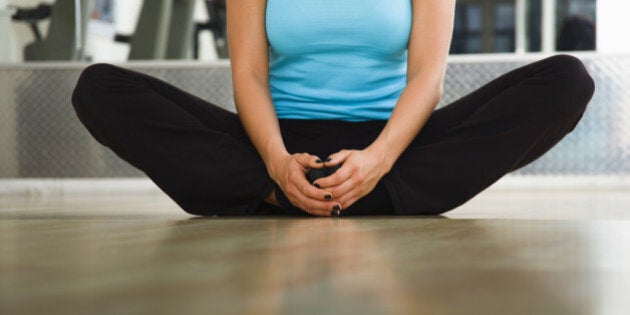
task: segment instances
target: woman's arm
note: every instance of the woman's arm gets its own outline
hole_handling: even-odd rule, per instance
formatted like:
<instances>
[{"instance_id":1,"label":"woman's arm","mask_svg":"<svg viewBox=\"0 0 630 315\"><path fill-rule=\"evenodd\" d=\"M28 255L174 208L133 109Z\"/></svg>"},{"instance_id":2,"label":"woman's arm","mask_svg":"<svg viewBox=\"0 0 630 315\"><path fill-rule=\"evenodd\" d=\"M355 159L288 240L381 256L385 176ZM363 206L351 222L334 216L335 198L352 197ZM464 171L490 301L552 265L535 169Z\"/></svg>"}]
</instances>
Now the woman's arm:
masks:
<instances>
[{"instance_id":1,"label":"woman's arm","mask_svg":"<svg viewBox=\"0 0 630 315\"><path fill-rule=\"evenodd\" d=\"M416 136L429 118L441 98L443 80L445 72L448 52L451 41L454 19L455 0L413 0L413 19L408 51L407 85L400 97L388 122L378 138L367 149L360 151L344 150L330 156L332 160L327 166L343 163L342 167L333 175L317 181L320 186L333 193L344 209L371 191L377 183L391 168L395 162Z\"/></svg>"},{"instance_id":2,"label":"woman's arm","mask_svg":"<svg viewBox=\"0 0 630 315\"><path fill-rule=\"evenodd\" d=\"M440 100L442 93L443 78L445 74L447 58L452 36L455 4L455 0L413 0L413 23L409 46L409 54L407 74L407 86L400 97L388 123L378 138L368 149L385 154L386 167L390 168L397 159L421 130Z\"/></svg>"},{"instance_id":3,"label":"woman's arm","mask_svg":"<svg viewBox=\"0 0 630 315\"><path fill-rule=\"evenodd\" d=\"M239 117L252 142L261 156L271 177L282 189L294 205L312 214L319 215L330 215L332 207L338 203L326 200L327 191L313 187L306 179L305 172L309 167L316 168L322 167L323 164L314 162L319 158L305 153L290 155L285 148L281 135L277 117L270 94L268 77L269 73L269 57L267 39L265 28L265 20L266 0L229 0L227 4L227 24L235 102Z\"/></svg>"}]
</instances>

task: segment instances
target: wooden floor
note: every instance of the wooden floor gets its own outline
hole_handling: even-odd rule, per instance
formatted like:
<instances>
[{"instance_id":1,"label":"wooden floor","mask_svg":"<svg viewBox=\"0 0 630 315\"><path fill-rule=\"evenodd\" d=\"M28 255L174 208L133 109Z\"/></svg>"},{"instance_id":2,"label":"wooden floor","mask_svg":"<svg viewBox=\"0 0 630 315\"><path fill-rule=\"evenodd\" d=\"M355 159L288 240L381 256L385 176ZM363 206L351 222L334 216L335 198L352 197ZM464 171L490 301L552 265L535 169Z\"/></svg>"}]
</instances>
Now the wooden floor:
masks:
<instances>
[{"instance_id":1,"label":"wooden floor","mask_svg":"<svg viewBox=\"0 0 630 315\"><path fill-rule=\"evenodd\" d=\"M375 217L298 219L285 217L239 218L194 218L185 214L162 195L130 196L98 196L0 197L0 314L241 314L627 314L630 307L630 197L626 191L558 191L538 192L488 192L443 217Z\"/></svg>"}]
</instances>

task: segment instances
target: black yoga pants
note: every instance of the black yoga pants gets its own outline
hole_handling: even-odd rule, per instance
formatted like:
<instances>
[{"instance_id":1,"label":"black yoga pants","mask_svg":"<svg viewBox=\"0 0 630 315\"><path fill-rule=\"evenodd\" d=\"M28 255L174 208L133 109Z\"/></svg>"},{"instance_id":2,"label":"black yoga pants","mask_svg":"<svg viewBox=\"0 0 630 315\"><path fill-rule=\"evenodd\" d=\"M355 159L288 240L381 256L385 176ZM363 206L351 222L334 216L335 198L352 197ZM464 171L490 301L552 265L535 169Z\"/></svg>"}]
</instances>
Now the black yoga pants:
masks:
<instances>
[{"instance_id":1,"label":"black yoga pants","mask_svg":"<svg viewBox=\"0 0 630 315\"><path fill-rule=\"evenodd\" d=\"M527 165L541 156L575 128L594 92L594 83L580 60L569 55L557 55L522 67L505 74L466 96L434 112L422 130L372 192L349 208L342 211L342 216L371 214L428 215L440 214L463 204L506 174ZM79 118L96 140L113 150L118 156L145 173L186 212L197 215L245 215L276 214L309 215L290 204L282 192L268 175L263 162L245 133L237 115L147 75L107 64L95 64L86 68L80 76L71 100ZM342 149L363 149L373 141L385 125L385 121L352 122L336 121L280 120L282 136L290 153L307 152L323 158ZM275 190L282 207L276 207L264 203L263 199Z\"/></svg>"}]
</instances>

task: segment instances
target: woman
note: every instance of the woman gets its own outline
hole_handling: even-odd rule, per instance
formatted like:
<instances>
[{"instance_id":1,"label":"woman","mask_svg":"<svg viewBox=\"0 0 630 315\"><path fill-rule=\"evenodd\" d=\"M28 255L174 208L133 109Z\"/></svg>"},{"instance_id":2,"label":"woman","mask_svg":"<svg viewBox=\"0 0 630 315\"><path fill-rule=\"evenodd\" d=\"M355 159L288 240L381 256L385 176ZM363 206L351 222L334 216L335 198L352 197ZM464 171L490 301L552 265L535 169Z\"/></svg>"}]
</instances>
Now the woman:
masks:
<instances>
[{"instance_id":1,"label":"woman","mask_svg":"<svg viewBox=\"0 0 630 315\"><path fill-rule=\"evenodd\" d=\"M440 98L453 25L455 0L241 0L228 2L228 31L237 116L147 75L109 65L92 65L82 73L72 98L78 116L95 138L145 173L188 213L200 215L243 215L284 213L320 216L362 214L439 214L461 205L506 174L539 158L577 125L593 93L594 83L579 59L564 55L549 58L509 72L456 102L434 111ZM320 175L307 180L308 170L321 170Z\"/></svg>"}]
</instances>

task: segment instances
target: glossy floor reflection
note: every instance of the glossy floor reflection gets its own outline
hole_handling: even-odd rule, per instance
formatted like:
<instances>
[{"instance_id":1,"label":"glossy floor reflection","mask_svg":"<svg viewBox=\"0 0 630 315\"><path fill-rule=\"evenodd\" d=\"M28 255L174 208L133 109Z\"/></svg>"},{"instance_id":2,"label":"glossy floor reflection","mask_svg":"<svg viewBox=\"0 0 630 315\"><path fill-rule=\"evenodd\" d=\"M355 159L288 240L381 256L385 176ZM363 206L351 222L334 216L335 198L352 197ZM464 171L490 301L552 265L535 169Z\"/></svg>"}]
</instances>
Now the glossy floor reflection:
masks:
<instances>
[{"instance_id":1,"label":"glossy floor reflection","mask_svg":"<svg viewBox=\"0 0 630 315\"><path fill-rule=\"evenodd\" d=\"M161 196L109 197L73 197L38 199L19 197L0 197L0 314L105 314L170 313L332 314L625 314L630 304L630 221L628 215L612 219L630 204L620 195L615 207L609 200L619 192L612 192L607 198L594 197L575 211L575 217L560 205L576 206L554 194L529 195L535 209L548 200L546 213L531 214L519 200L525 196L489 195L449 214L454 219L430 217L377 217L296 219L276 217L254 218L192 218L178 211L172 203ZM597 210L592 220L585 215L589 207ZM498 208L502 197L506 207L502 215Z\"/></svg>"}]
</instances>

